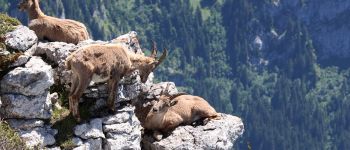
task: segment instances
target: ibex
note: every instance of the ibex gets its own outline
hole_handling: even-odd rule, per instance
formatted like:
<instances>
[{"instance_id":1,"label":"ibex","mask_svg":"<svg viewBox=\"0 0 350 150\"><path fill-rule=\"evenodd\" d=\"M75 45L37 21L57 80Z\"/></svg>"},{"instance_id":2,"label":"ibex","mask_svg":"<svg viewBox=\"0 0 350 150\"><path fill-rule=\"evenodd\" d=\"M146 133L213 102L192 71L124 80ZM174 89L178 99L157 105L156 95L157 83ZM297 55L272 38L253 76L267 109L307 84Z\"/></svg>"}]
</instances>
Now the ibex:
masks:
<instances>
[{"instance_id":1,"label":"ibex","mask_svg":"<svg viewBox=\"0 0 350 150\"><path fill-rule=\"evenodd\" d=\"M200 97L186 94L187 93L177 93L179 94L172 95L166 94L162 94L158 102L154 104L152 108L147 115L145 120L144 127L146 129L155 131L154 137L157 141L161 139L158 135L160 130L161 133L166 133L174 129L180 125L188 125L193 123L201 119L220 119L219 114L215 110L207 101Z\"/></svg>"},{"instance_id":2,"label":"ibex","mask_svg":"<svg viewBox=\"0 0 350 150\"><path fill-rule=\"evenodd\" d=\"M66 68L72 71L72 79L71 88L69 96L69 106L70 110L75 118L79 121L81 120L78 109L79 98L81 97L84 91L88 86L91 81L98 83L107 81L109 91L108 92L109 94L107 102L110 110L114 112L115 110L115 106L114 101L115 97L116 87L120 79L125 76L130 74L136 70L140 70L139 71L141 82L145 83L147 80L150 73L166 58L168 50L164 49L163 54L158 61L156 57L157 53L155 42L153 46L153 51L150 57L139 54L136 54L128 50L127 47L121 44L99 44L89 45L81 48L71 54L66 60Z\"/></svg>"},{"instance_id":3,"label":"ibex","mask_svg":"<svg viewBox=\"0 0 350 150\"><path fill-rule=\"evenodd\" d=\"M81 23L73 20L65 19L61 19L45 15L41 10L39 4L39 0L22 0L18 7L22 11L27 11L30 21L28 25L30 29L34 31L40 40L56 41L76 44L82 41L89 39L89 35L85 26Z\"/></svg>"}]
</instances>

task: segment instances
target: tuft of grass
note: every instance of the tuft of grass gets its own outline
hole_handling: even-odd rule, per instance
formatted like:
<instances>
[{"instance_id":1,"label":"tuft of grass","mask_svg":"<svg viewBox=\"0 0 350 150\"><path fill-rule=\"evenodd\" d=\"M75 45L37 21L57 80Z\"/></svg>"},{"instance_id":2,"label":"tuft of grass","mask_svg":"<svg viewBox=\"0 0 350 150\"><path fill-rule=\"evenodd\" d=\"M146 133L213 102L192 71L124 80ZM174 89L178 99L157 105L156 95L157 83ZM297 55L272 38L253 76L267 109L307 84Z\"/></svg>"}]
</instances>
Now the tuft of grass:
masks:
<instances>
[{"instance_id":1,"label":"tuft of grass","mask_svg":"<svg viewBox=\"0 0 350 150\"><path fill-rule=\"evenodd\" d=\"M27 149L24 143L16 132L4 121L1 121L0 119L0 149L4 149L19 150Z\"/></svg>"},{"instance_id":2,"label":"tuft of grass","mask_svg":"<svg viewBox=\"0 0 350 150\"><path fill-rule=\"evenodd\" d=\"M2 76L7 73L8 68L8 64L9 65L16 61L18 57L23 53L20 52L16 52L16 50L11 49L5 46L4 41L5 40L4 35L8 32L13 31L16 27L16 26L21 24L17 19L9 17L8 15L0 13L0 52L8 51L11 52L10 54L6 55L0 55L0 80Z\"/></svg>"},{"instance_id":3,"label":"tuft of grass","mask_svg":"<svg viewBox=\"0 0 350 150\"><path fill-rule=\"evenodd\" d=\"M54 129L56 129L59 131L55 138L57 142L57 146L58 145L63 149L73 149L74 147L74 143L73 145L72 139L74 136L74 127L78 124L75 119L70 113L69 108L68 92L64 86L65 85L56 84L50 87L50 93L57 92L59 96L59 98L58 103L63 107L60 110L56 109L53 110L52 115L50 122ZM79 109L81 116L83 120L88 120L91 116L89 110L90 107L93 106L93 101L86 100L84 103L79 104Z\"/></svg>"},{"instance_id":4,"label":"tuft of grass","mask_svg":"<svg viewBox=\"0 0 350 150\"><path fill-rule=\"evenodd\" d=\"M4 14L0 13L0 36L6 34L8 32L13 31L16 27L17 26L21 24L20 21L7 15L8 14Z\"/></svg>"}]
</instances>

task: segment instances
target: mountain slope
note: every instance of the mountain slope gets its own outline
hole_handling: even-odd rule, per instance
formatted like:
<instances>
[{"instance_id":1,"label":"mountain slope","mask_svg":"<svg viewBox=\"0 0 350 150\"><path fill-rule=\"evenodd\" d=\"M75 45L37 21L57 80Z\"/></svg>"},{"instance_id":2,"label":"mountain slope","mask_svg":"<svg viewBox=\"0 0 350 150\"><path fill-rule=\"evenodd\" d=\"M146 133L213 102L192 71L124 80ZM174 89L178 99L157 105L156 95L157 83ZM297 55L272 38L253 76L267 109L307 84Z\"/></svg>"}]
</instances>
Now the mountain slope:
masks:
<instances>
[{"instance_id":1,"label":"mountain slope","mask_svg":"<svg viewBox=\"0 0 350 150\"><path fill-rule=\"evenodd\" d=\"M350 62L346 61L349 57L349 20L350 2L345 0L330 1L326 0L223 0L217 1L203 0L179 1L145 0L117 1L105 0L96 1L88 0L58 0L46 1L42 0L42 8L49 15L74 19L84 22L95 39L110 40L123 33L133 30L137 31L141 42L145 49L149 48L151 39L157 41L160 48L165 47L170 50L170 54L166 62L160 67L156 73L157 80L162 81L166 80L173 81L185 91L205 97L219 111L240 115L247 125L245 137L237 147L239 149L246 149L250 146L254 149L346 149L350 148L346 140L350 133L348 123L350 119L347 115L349 108L349 70ZM26 25L27 19L24 13L17 12L16 5L19 0L0 0L1 7L0 11L18 18Z\"/></svg>"}]
</instances>

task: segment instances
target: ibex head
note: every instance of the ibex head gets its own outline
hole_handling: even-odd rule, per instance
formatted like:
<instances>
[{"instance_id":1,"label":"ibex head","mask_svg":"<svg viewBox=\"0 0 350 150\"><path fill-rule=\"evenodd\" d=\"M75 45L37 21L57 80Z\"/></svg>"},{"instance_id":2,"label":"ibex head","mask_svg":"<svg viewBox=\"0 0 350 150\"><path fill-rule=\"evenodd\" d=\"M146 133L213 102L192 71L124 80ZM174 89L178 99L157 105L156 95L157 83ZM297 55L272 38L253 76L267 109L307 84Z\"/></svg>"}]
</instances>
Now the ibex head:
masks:
<instances>
[{"instance_id":1,"label":"ibex head","mask_svg":"<svg viewBox=\"0 0 350 150\"><path fill-rule=\"evenodd\" d=\"M37 0L23 0L18 4L18 8L20 11L24 11L30 8L34 5L36 1L39 1Z\"/></svg>"},{"instance_id":2,"label":"ibex head","mask_svg":"<svg viewBox=\"0 0 350 150\"><path fill-rule=\"evenodd\" d=\"M153 48L151 56L149 56L149 57L151 61L148 62L148 64L141 68L139 68L140 78L141 78L141 82L145 83L147 81L149 74L155 70L165 59L167 55L167 49L164 49L162 56L157 60L157 49L156 44L157 43L153 42Z\"/></svg>"},{"instance_id":3,"label":"ibex head","mask_svg":"<svg viewBox=\"0 0 350 150\"><path fill-rule=\"evenodd\" d=\"M178 101L175 98L182 95L189 95L186 93L182 92L176 93L178 94L170 95L169 92L170 92L169 89L170 84L167 84L167 85L164 91L161 92L160 97L158 102L153 105L152 110L153 113L160 113L165 112L172 106L176 105Z\"/></svg>"}]
</instances>

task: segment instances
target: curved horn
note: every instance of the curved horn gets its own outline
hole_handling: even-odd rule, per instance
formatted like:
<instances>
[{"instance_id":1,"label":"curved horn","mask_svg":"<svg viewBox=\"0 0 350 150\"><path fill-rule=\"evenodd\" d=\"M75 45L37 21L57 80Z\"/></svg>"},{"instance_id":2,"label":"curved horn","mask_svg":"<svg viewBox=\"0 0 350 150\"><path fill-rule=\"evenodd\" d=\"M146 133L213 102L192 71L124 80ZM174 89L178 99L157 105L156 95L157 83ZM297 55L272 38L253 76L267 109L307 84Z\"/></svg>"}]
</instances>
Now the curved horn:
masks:
<instances>
[{"instance_id":1,"label":"curved horn","mask_svg":"<svg viewBox=\"0 0 350 150\"><path fill-rule=\"evenodd\" d=\"M150 57L156 58L157 56L157 48L155 40L154 42L153 40L152 53Z\"/></svg>"},{"instance_id":2,"label":"curved horn","mask_svg":"<svg viewBox=\"0 0 350 150\"><path fill-rule=\"evenodd\" d=\"M163 52L162 56L159 58L158 63L157 65L161 64L165 59L167 56L167 49L164 49Z\"/></svg>"}]
</instances>

